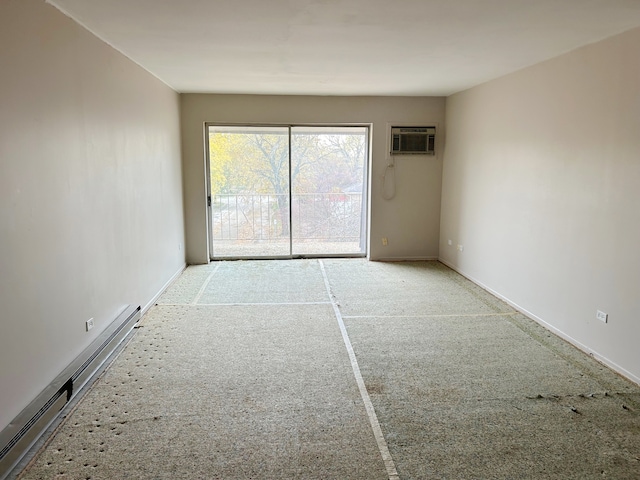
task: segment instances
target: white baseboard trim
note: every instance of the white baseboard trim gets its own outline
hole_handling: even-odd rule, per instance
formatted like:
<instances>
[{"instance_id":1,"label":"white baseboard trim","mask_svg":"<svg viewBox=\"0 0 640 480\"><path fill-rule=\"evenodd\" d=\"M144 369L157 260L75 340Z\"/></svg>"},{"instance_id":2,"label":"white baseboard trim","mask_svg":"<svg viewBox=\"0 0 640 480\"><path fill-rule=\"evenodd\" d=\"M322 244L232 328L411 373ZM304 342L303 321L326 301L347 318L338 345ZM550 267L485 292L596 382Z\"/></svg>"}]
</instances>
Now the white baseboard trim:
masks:
<instances>
[{"instance_id":1,"label":"white baseboard trim","mask_svg":"<svg viewBox=\"0 0 640 480\"><path fill-rule=\"evenodd\" d=\"M161 288L147 304L143 307L141 311L141 315L144 315L156 302L161 295L168 289L171 284L177 280L177 279L183 272L186 268L188 264L184 263L180 267Z\"/></svg>"},{"instance_id":2,"label":"white baseboard trim","mask_svg":"<svg viewBox=\"0 0 640 480\"><path fill-rule=\"evenodd\" d=\"M526 316L577 348L634 383L640 385L640 378L606 357L593 350L572 337L516 303L469 275L454 265L438 257L438 261L442 263L466 278L472 282L508 304L519 312Z\"/></svg>"},{"instance_id":3,"label":"white baseboard trim","mask_svg":"<svg viewBox=\"0 0 640 480\"><path fill-rule=\"evenodd\" d=\"M390 262L394 262L417 261L437 261L440 259L436 256L412 256L408 257L387 257L371 258L370 261Z\"/></svg>"}]
</instances>

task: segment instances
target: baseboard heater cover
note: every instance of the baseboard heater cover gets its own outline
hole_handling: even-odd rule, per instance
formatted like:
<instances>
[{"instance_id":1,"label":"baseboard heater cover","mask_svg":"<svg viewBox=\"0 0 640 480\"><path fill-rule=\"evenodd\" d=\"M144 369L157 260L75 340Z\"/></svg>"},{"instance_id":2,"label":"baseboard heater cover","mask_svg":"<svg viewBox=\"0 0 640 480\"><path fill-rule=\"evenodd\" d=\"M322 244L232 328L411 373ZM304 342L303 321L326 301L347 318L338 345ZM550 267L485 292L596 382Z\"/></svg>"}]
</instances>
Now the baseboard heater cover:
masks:
<instances>
[{"instance_id":1,"label":"baseboard heater cover","mask_svg":"<svg viewBox=\"0 0 640 480\"><path fill-rule=\"evenodd\" d=\"M47 428L66 404L91 378L115 349L130 332L141 317L141 307L128 306L111 324L107 329L103 332L59 375L6 427L0 433L0 479L4 479Z\"/></svg>"}]
</instances>

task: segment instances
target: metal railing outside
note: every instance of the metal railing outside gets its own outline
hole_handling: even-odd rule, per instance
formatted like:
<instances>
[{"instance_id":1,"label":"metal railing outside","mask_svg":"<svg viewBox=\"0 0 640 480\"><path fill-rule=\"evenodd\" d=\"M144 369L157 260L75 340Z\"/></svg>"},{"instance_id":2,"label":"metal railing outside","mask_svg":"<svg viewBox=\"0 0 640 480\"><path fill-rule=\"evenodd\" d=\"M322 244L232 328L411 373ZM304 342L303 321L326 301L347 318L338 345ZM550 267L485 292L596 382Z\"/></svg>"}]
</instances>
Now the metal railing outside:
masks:
<instances>
[{"instance_id":1,"label":"metal railing outside","mask_svg":"<svg viewBox=\"0 0 640 480\"><path fill-rule=\"evenodd\" d=\"M294 241L335 242L359 242L361 237L362 219L362 193L331 193L293 194L291 213L293 229L289 226L289 194L220 194L212 196L211 212L212 216L212 237L214 241L250 241L261 242L282 241L283 237L288 237L290 232Z\"/></svg>"}]
</instances>

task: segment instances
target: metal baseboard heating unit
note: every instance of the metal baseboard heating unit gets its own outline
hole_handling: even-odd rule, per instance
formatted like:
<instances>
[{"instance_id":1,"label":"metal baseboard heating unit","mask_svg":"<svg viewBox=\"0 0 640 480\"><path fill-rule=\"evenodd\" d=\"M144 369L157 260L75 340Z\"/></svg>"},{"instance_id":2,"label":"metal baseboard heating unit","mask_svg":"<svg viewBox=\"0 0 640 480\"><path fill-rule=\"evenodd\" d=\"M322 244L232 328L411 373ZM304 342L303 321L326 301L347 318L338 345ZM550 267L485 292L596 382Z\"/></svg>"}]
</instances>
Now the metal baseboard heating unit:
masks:
<instances>
[{"instance_id":1,"label":"metal baseboard heating unit","mask_svg":"<svg viewBox=\"0 0 640 480\"><path fill-rule=\"evenodd\" d=\"M48 427L62 409L73 397L91 378L115 349L130 332L141 317L141 307L129 306L117 317L107 329L103 332L59 375L0 433L0 479L4 479L10 473Z\"/></svg>"}]
</instances>

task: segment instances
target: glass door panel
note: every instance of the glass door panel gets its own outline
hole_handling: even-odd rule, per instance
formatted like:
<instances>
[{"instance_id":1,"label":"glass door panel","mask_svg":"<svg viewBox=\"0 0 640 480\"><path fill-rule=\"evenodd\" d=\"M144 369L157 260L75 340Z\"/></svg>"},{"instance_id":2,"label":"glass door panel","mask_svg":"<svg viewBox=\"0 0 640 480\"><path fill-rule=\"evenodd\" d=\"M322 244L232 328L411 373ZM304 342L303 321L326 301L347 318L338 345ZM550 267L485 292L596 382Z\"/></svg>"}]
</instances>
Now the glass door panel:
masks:
<instances>
[{"instance_id":1,"label":"glass door panel","mask_svg":"<svg viewBox=\"0 0 640 480\"><path fill-rule=\"evenodd\" d=\"M212 258L250 258L291 256L291 246L289 174L289 127L260 127L208 126L209 167L211 200L210 215L210 230L212 250Z\"/></svg>"},{"instance_id":2,"label":"glass door panel","mask_svg":"<svg viewBox=\"0 0 640 480\"><path fill-rule=\"evenodd\" d=\"M366 251L366 197L368 145L368 128L341 126L313 127L297 126L291 128L292 241L292 252L293 256L318 255L364 255Z\"/></svg>"}]
</instances>

